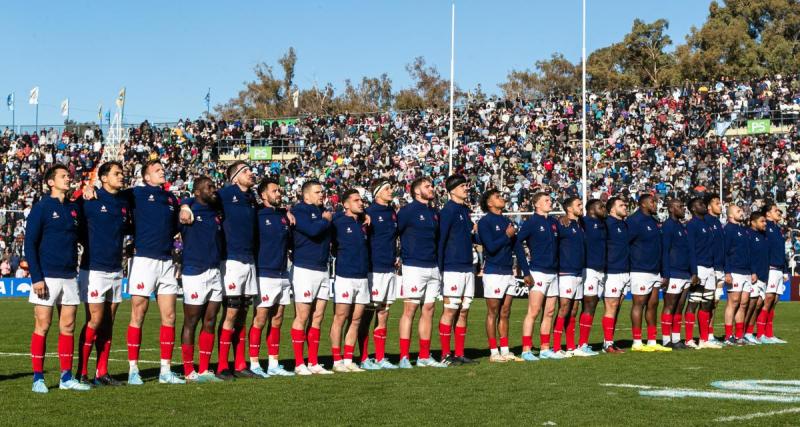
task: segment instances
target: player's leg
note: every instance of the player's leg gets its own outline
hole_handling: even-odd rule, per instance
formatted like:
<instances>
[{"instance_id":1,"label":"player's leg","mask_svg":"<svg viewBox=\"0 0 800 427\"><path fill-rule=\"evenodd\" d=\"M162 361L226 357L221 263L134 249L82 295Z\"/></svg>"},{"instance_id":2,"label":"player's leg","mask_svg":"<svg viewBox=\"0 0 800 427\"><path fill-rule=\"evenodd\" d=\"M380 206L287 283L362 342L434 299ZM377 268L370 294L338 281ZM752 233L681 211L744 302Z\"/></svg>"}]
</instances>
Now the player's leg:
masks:
<instances>
[{"instance_id":1,"label":"player's leg","mask_svg":"<svg viewBox=\"0 0 800 427\"><path fill-rule=\"evenodd\" d=\"M690 348L697 348L697 345L694 341L694 329L699 305L702 299L702 285L694 285L687 291L686 302L685 306L679 302L680 307L685 307L685 309L677 311L683 313L683 320L685 324L685 345Z\"/></svg>"},{"instance_id":2,"label":"player's leg","mask_svg":"<svg viewBox=\"0 0 800 427\"><path fill-rule=\"evenodd\" d=\"M268 353L268 374L271 376L294 376L295 373L285 370L279 362L281 334L281 330L286 306L290 303L287 286L286 291L286 296L281 304L277 304L270 308L268 316L270 327L267 337Z\"/></svg>"},{"instance_id":3,"label":"player's leg","mask_svg":"<svg viewBox=\"0 0 800 427\"><path fill-rule=\"evenodd\" d=\"M409 362L410 356L410 343L414 318L421 302L417 299L405 299L403 305L403 312L400 318L398 329L400 353L400 368L410 368L411 366Z\"/></svg>"},{"instance_id":4,"label":"player's leg","mask_svg":"<svg viewBox=\"0 0 800 427\"><path fill-rule=\"evenodd\" d=\"M57 306L59 314L59 329L58 352L61 374L61 379L59 388L64 389L83 390L90 390L89 384L79 384L73 377L72 371L74 356L74 334L77 309L77 300L74 305L59 304ZM84 386L79 388L77 385Z\"/></svg>"},{"instance_id":5,"label":"player's leg","mask_svg":"<svg viewBox=\"0 0 800 427\"><path fill-rule=\"evenodd\" d=\"M510 316L512 304L514 297L513 295L504 293L499 312L499 318L497 324L497 328L499 336L500 355L507 361L521 362L527 360L515 355L509 348L509 336ZM509 282L513 284L513 277L509 277ZM533 360L536 360L535 355Z\"/></svg>"},{"instance_id":6,"label":"player's leg","mask_svg":"<svg viewBox=\"0 0 800 427\"><path fill-rule=\"evenodd\" d=\"M344 366L351 372L364 372L357 364L353 363L353 358L355 346L357 344L358 332L359 327L365 308L365 304L354 303L356 304L352 304L352 310L349 316L350 321L344 339L344 351L343 358Z\"/></svg>"},{"instance_id":7,"label":"player's leg","mask_svg":"<svg viewBox=\"0 0 800 427\"><path fill-rule=\"evenodd\" d=\"M187 381L197 381L198 374L195 372L194 363L195 334L197 325L204 314L205 306L201 304L197 305L189 304L184 300L183 308L184 316L181 334L181 347L182 359L184 371L184 375Z\"/></svg>"},{"instance_id":8,"label":"player's leg","mask_svg":"<svg viewBox=\"0 0 800 427\"><path fill-rule=\"evenodd\" d=\"M333 368L334 372L348 372L348 369L343 366L342 359L341 344L342 346L342 333L344 326L352 312L352 304L342 303L336 303L334 306L334 316L331 323L330 336L331 347L333 362Z\"/></svg>"},{"instance_id":9,"label":"player's leg","mask_svg":"<svg viewBox=\"0 0 800 427\"><path fill-rule=\"evenodd\" d=\"M315 302L311 313L310 326L307 333L307 337L309 352L309 368L313 373L322 374L328 374L333 372L327 370L319 363L318 358L320 339L320 333L322 324L324 319L325 310L328 300L319 298Z\"/></svg>"},{"instance_id":10,"label":"player's leg","mask_svg":"<svg viewBox=\"0 0 800 427\"><path fill-rule=\"evenodd\" d=\"M776 293L766 293L761 308L757 313L757 336L763 343L772 344L767 333L767 329L769 314L774 304L776 297Z\"/></svg>"},{"instance_id":11,"label":"player's leg","mask_svg":"<svg viewBox=\"0 0 800 427\"><path fill-rule=\"evenodd\" d=\"M370 362L369 353L369 339L371 327L376 314L376 305L372 303L365 307L359 324L358 337L358 344L360 352L360 363L363 364Z\"/></svg>"},{"instance_id":12,"label":"player's leg","mask_svg":"<svg viewBox=\"0 0 800 427\"><path fill-rule=\"evenodd\" d=\"M95 385L113 386L119 386L123 384L112 377L108 374L108 369L113 333L113 328L119 304L120 303L105 301L104 316L99 329L97 330L95 342L97 357L97 363L95 377Z\"/></svg>"},{"instance_id":13,"label":"player's leg","mask_svg":"<svg viewBox=\"0 0 800 427\"><path fill-rule=\"evenodd\" d=\"M444 296L443 301L443 311L440 318L438 328L441 351L441 360L450 363L449 357L450 353L451 336L453 327L453 320L458 314L461 302L461 298L458 297ZM448 274L445 274L445 282L446 284Z\"/></svg>"},{"instance_id":14,"label":"player's leg","mask_svg":"<svg viewBox=\"0 0 800 427\"><path fill-rule=\"evenodd\" d=\"M562 351L562 337L568 321L567 319L571 317L573 303L574 301L570 298L553 298L554 300L558 300L558 308L555 325L553 331L553 350L560 353L566 357L567 353Z\"/></svg>"},{"instance_id":15,"label":"player's leg","mask_svg":"<svg viewBox=\"0 0 800 427\"><path fill-rule=\"evenodd\" d=\"M631 350L634 351L645 351L645 348L642 342L642 316L650 296L649 294L640 294L634 293L632 296L631 319L632 334L633 344ZM636 289L635 284L633 289Z\"/></svg>"},{"instance_id":16,"label":"player's leg","mask_svg":"<svg viewBox=\"0 0 800 427\"><path fill-rule=\"evenodd\" d=\"M614 348L614 327L618 310L620 305L620 300L618 295L608 294L604 299L604 315L602 319L603 337L604 335L603 346L604 353L605 352L613 353L617 351Z\"/></svg>"},{"instance_id":17,"label":"player's leg","mask_svg":"<svg viewBox=\"0 0 800 427\"><path fill-rule=\"evenodd\" d=\"M556 312L556 307L558 303L558 297L547 295L544 302L544 306L542 312L542 317L540 325L540 349L539 358L545 358L560 359L564 357L550 349L550 334L552 331L553 323L553 319Z\"/></svg>"},{"instance_id":18,"label":"player's leg","mask_svg":"<svg viewBox=\"0 0 800 427\"><path fill-rule=\"evenodd\" d=\"M142 381L139 375L138 364L140 349L142 338L142 328L144 320L149 304L149 297L138 295L131 295L131 316L127 332L127 343L129 366L129 374L128 385L141 385Z\"/></svg>"},{"instance_id":19,"label":"player's leg","mask_svg":"<svg viewBox=\"0 0 800 427\"><path fill-rule=\"evenodd\" d=\"M92 303L88 302L84 304L86 316L86 322L81 332L79 340L79 361L77 370L80 381L88 384L88 364L92 349L94 347L98 331L101 327L103 321L106 302Z\"/></svg>"},{"instance_id":20,"label":"player's leg","mask_svg":"<svg viewBox=\"0 0 800 427\"><path fill-rule=\"evenodd\" d=\"M660 288L656 286L653 286L646 304L645 319L647 326L647 345L651 348L657 351L666 351L666 348L658 344L657 339L658 323L657 319L659 302L659 294Z\"/></svg>"},{"instance_id":21,"label":"player's leg","mask_svg":"<svg viewBox=\"0 0 800 427\"><path fill-rule=\"evenodd\" d=\"M44 305L34 305L34 330L32 334L30 347L33 375L33 392L46 393L49 391L44 382L44 362L46 351L46 337L50 327L52 319L53 307Z\"/></svg>"},{"instance_id":22,"label":"player's leg","mask_svg":"<svg viewBox=\"0 0 800 427\"><path fill-rule=\"evenodd\" d=\"M385 349L387 338L387 327L389 316L389 311L390 305L386 304L382 304L376 308L376 325L373 331L373 340L375 348L375 363L383 369L395 369L397 366L391 363L385 355Z\"/></svg>"},{"instance_id":23,"label":"player's leg","mask_svg":"<svg viewBox=\"0 0 800 427\"><path fill-rule=\"evenodd\" d=\"M219 380L209 368L211 356L215 342L215 334L217 327L217 318L221 308L221 291L216 298L212 298L207 304L202 319L202 325L199 337L198 353L199 357L198 369L199 375L207 382L218 382Z\"/></svg>"},{"instance_id":24,"label":"player's leg","mask_svg":"<svg viewBox=\"0 0 800 427\"><path fill-rule=\"evenodd\" d=\"M736 291L729 291L727 294L727 301L724 313L725 333L725 337L724 341L725 345L736 345L736 337L734 334L734 320L739 308L742 292Z\"/></svg>"},{"instance_id":25,"label":"player's leg","mask_svg":"<svg viewBox=\"0 0 800 427\"><path fill-rule=\"evenodd\" d=\"M433 360L430 353L430 348L432 329L432 322L435 311L435 302L431 301L431 302L424 301L420 310L420 317L418 323L419 349L417 366L420 366L420 360Z\"/></svg>"},{"instance_id":26,"label":"player's leg","mask_svg":"<svg viewBox=\"0 0 800 427\"><path fill-rule=\"evenodd\" d=\"M506 362L505 358L501 357L499 351L497 341L498 317L502 300L493 298L485 298L487 309L487 313L485 321L485 326L490 352L490 362Z\"/></svg>"},{"instance_id":27,"label":"player's leg","mask_svg":"<svg viewBox=\"0 0 800 427\"><path fill-rule=\"evenodd\" d=\"M182 384L186 382L171 371L171 363L174 350L176 311L176 303L177 297L175 293L162 293L161 288L157 297L157 302L161 318L160 337L160 366L159 383L166 384Z\"/></svg>"},{"instance_id":28,"label":"player's leg","mask_svg":"<svg viewBox=\"0 0 800 427\"><path fill-rule=\"evenodd\" d=\"M684 316L683 314L686 308L690 291L689 287L686 287L681 291L680 296L674 309L671 341L674 343L678 343L682 342L680 338L681 328L683 325L682 320L684 320ZM687 347L691 346L688 341L682 343Z\"/></svg>"},{"instance_id":29,"label":"player's leg","mask_svg":"<svg viewBox=\"0 0 800 427\"><path fill-rule=\"evenodd\" d=\"M579 348L583 348L585 350L589 347L589 340L593 324L593 320L599 300L598 295L584 295L581 306L581 313L579 319L579 337L578 344Z\"/></svg>"},{"instance_id":30,"label":"player's leg","mask_svg":"<svg viewBox=\"0 0 800 427\"><path fill-rule=\"evenodd\" d=\"M532 353L532 338L535 320L542 310L545 299L545 294L539 290L531 289L528 295L528 305L526 314L523 321L522 332L522 357L526 358L527 353Z\"/></svg>"},{"instance_id":31,"label":"player's leg","mask_svg":"<svg viewBox=\"0 0 800 427\"><path fill-rule=\"evenodd\" d=\"M306 366L304 356L304 349L306 338L305 330L311 311L312 304L296 301L295 304L295 316L292 324L291 335L295 360L295 372L299 375L310 375L311 373ZM295 293L296 297L299 294Z\"/></svg>"},{"instance_id":32,"label":"player's leg","mask_svg":"<svg viewBox=\"0 0 800 427\"><path fill-rule=\"evenodd\" d=\"M466 339L469 314L469 309L472 302L472 297L462 297L462 303L459 311L454 330L455 335L454 340L455 347L454 354L461 364L468 364L477 363L477 362L465 356L465 343Z\"/></svg>"},{"instance_id":33,"label":"player's leg","mask_svg":"<svg viewBox=\"0 0 800 427\"><path fill-rule=\"evenodd\" d=\"M740 294L739 304L734 315L734 319L736 342L737 345L742 345L746 343L745 338L745 333L747 317L747 313L750 302L750 293L745 287Z\"/></svg>"},{"instance_id":34,"label":"player's leg","mask_svg":"<svg viewBox=\"0 0 800 427\"><path fill-rule=\"evenodd\" d=\"M263 369L260 364L259 358L261 345L261 339L262 333L268 322L271 307L263 307L258 302L262 300L257 295L254 300L253 318L248 333L248 342L249 370L260 377L268 377L268 375Z\"/></svg>"}]
</instances>

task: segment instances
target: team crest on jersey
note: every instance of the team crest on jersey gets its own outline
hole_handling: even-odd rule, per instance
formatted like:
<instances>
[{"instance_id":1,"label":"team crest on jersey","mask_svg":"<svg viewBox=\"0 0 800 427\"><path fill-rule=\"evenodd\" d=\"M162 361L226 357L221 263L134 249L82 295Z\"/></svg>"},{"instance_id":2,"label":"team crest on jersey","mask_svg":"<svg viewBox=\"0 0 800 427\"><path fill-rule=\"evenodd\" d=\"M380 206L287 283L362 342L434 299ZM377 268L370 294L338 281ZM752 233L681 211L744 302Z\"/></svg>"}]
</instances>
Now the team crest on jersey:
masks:
<instances>
[{"instance_id":1,"label":"team crest on jersey","mask_svg":"<svg viewBox=\"0 0 800 427\"><path fill-rule=\"evenodd\" d=\"M392 213L392 219L393 221L397 221L397 217L395 213Z\"/></svg>"},{"instance_id":2,"label":"team crest on jersey","mask_svg":"<svg viewBox=\"0 0 800 427\"><path fill-rule=\"evenodd\" d=\"M284 217L281 218L281 222L283 225L287 225L287 219Z\"/></svg>"},{"instance_id":3,"label":"team crest on jersey","mask_svg":"<svg viewBox=\"0 0 800 427\"><path fill-rule=\"evenodd\" d=\"M73 218L77 218L77 211L72 209L70 213Z\"/></svg>"},{"instance_id":4,"label":"team crest on jersey","mask_svg":"<svg viewBox=\"0 0 800 427\"><path fill-rule=\"evenodd\" d=\"M122 207L121 210L122 215L126 215L127 213L127 209L124 207Z\"/></svg>"},{"instance_id":5,"label":"team crest on jersey","mask_svg":"<svg viewBox=\"0 0 800 427\"><path fill-rule=\"evenodd\" d=\"M551 224L551 227L552 231L556 232L557 231L557 227L556 224Z\"/></svg>"},{"instance_id":6,"label":"team crest on jersey","mask_svg":"<svg viewBox=\"0 0 800 427\"><path fill-rule=\"evenodd\" d=\"M100 211L102 213L107 213L107 209L105 205L102 205Z\"/></svg>"},{"instance_id":7,"label":"team crest on jersey","mask_svg":"<svg viewBox=\"0 0 800 427\"><path fill-rule=\"evenodd\" d=\"M148 197L148 201L151 202L155 201L154 195L150 194Z\"/></svg>"},{"instance_id":8,"label":"team crest on jersey","mask_svg":"<svg viewBox=\"0 0 800 427\"><path fill-rule=\"evenodd\" d=\"M53 211L52 215L52 219L59 219L60 217L57 212Z\"/></svg>"}]
</instances>

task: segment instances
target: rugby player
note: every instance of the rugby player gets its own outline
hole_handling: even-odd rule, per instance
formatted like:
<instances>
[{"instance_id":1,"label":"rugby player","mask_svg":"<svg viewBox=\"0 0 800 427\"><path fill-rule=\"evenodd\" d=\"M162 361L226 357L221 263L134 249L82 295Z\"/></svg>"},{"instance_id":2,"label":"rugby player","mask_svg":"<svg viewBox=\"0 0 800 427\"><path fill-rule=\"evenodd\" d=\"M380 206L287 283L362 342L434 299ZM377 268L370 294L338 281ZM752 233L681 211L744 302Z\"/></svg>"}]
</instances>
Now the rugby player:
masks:
<instances>
[{"instance_id":1,"label":"rugby player","mask_svg":"<svg viewBox=\"0 0 800 427\"><path fill-rule=\"evenodd\" d=\"M118 307L122 300L122 256L124 236L130 232L130 210L127 202L120 192L124 185L124 176L122 163L114 161L103 163L98 169L98 175L102 187L96 191L97 199L87 201L80 197L77 201L81 209L81 239L83 247L79 277L80 296L85 305L87 321L82 330L79 341L79 369L81 382L88 383L88 362L92 347L96 346L97 360L94 385L117 386L122 384L108 374L108 365L114 321Z\"/></svg>"},{"instance_id":2,"label":"rugby player","mask_svg":"<svg viewBox=\"0 0 800 427\"><path fill-rule=\"evenodd\" d=\"M31 353L33 372L33 392L48 393L44 378L44 365L46 337L52 321L53 307L58 306L59 320L58 354L61 371L59 389L85 391L92 389L90 385L79 382L72 374L74 351L74 327L77 308L80 302L76 273L78 265L79 207L69 200L67 194L70 190L69 170L64 165L56 164L45 171L44 181L49 189L49 194L33 205L26 221L24 249L30 272L32 284L29 300L34 306L34 329L31 339Z\"/></svg>"},{"instance_id":3,"label":"rugby player","mask_svg":"<svg viewBox=\"0 0 800 427\"><path fill-rule=\"evenodd\" d=\"M469 308L474 296L473 246L477 225L471 221L471 211L466 204L469 188L466 178L461 175L451 175L444 180L450 199L440 211L438 250L437 256L439 269L442 274L442 292L444 299L444 307L439 324L439 333L443 363L456 365L477 363L464 355L465 341ZM450 355L450 340L451 332L455 332L455 355Z\"/></svg>"},{"instance_id":4,"label":"rugby player","mask_svg":"<svg viewBox=\"0 0 800 427\"><path fill-rule=\"evenodd\" d=\"M517 238L516 227L502 213L506 206L506 201L498 189L490 189L483 194L480 202L481 208L485 214L478 222L479 240L482 244L485 263L482 277L485 301L487 305L486 330L490 352L490 362L524 361L512 353L509 348L509 320L513 297L512 291L515 285L512 254L516 255L519 266L526 262L525 252ZM527 286L532 285L532 278L526 274L524 280ZM499 334L499 351L497 338Z\"/></svg>"},{"instance_id":5,"label":"rugby player","mask_svg":"<svg viewBox=\"0 0 800 427\"><path fill-rule=\"evenodd\" d=\"M421 367L431 367L444 368L449 365L435 360L430 354L430 339L436 298L440 295L441 278L437 260L437 242L439 223L439 217L437 211L429 205L434 198L434 190L431 180L425 176L412 181L410 189L415 200L398 211L398 230L401 238L402 282L400 289L400 297L404 299L404 310L399 322L400 368L407 369L412 368L409 358L410 343L413 321L418 308L422 305L418 323L419 343L419 352L416 366Z\"/></svg>"}]
</instances>

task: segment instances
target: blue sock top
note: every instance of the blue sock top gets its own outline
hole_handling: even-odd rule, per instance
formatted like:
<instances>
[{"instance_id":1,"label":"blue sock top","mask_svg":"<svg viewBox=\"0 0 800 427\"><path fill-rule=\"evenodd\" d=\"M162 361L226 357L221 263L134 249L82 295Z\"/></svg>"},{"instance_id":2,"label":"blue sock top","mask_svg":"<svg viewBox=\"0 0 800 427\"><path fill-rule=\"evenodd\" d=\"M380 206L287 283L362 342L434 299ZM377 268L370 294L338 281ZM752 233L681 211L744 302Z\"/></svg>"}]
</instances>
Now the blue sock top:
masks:
<instances>
[{"instance_id":1,"label":"blue sock top","mask_svg":"<svg viewBox=\"0 0 800 427\"><path fill-rule=\"evenodd\" d=\"M33 378L34 382L40 380L44 380L44 373L42 372L34 372Z\"/></svg>"},{"instance_id":2,"label":"blue sock top","mask_svg":"<svg viewBox=\"0 0 800 427\"><path fill-rule=\"evenodd\" d=\"M71 370L66 370L61 372L61 381L64 382L71 380L73 378Z\"/></svg>"}]
</instances>

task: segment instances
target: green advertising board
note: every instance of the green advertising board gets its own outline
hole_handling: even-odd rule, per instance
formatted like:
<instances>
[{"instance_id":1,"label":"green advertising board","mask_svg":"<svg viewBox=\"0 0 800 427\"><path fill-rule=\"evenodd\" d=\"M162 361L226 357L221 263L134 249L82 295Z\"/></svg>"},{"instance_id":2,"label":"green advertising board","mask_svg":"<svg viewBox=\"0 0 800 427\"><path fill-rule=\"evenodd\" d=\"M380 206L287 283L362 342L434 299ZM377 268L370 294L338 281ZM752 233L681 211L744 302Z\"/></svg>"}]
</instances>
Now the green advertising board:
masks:
<instances>
[{"instance_id":1,"label":"green advertising board","mask_svg":"<svg viewBox=\"0 0 800 427\"><path fill-rule=\"evenodd\" d=\"M261 125L271 127L274 123L281 124L292 125L296 124L297 120L296 118L290 118L286 119L277 119L261 120Z\"/></svg>"},{"instance_id":2,"label":"green advertising board","mask_svg":"<svg viewBox=\"0 0 800 427\"><path fill-rule=\"evenodd\" d=\"M747 130L748 134L758 134L769 133L771 125L770 120L766 119L762 119L758 120L747 120Z\"/></svg>"},{"instance_id":3,"label":"green advertising board","mask_svg":"<svg viewBox=\"0 0 800 427\"><path fill-rule=\"evenodd\" d=\"M250 147L249 150L250 160L272 160L272 147Z\"/></svg>"}]
</instances>

